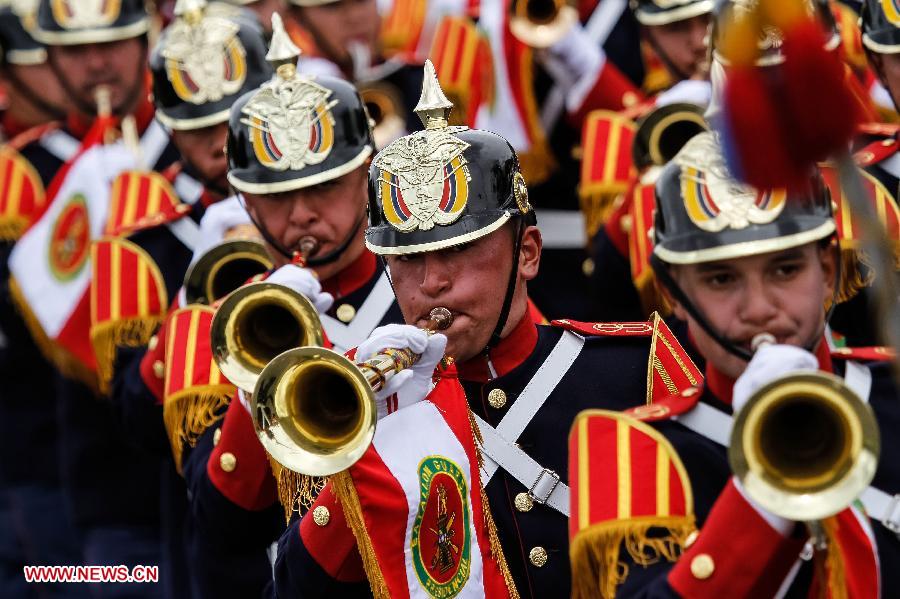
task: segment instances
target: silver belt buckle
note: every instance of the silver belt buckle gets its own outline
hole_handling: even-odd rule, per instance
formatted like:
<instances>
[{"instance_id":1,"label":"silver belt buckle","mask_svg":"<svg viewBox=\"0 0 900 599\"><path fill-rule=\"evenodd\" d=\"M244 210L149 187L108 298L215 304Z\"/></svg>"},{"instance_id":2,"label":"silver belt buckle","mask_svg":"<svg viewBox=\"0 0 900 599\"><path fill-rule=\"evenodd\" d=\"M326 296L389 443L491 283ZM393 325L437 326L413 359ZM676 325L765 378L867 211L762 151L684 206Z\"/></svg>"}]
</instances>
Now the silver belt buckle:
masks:
<instances>
[{"instance_id":1,"label":"silver belt buckle","mask_svg":"<svg viewBox=\"0 0 900 599\"><path fill-rule=\"evenodd\" d=\"M529 496L536 502L542 505L546 504L549 498L561 480L559 475L553 471L546 468L543 468L538 476L535 480L528 492Z\"/></svg>"}]
</instances>

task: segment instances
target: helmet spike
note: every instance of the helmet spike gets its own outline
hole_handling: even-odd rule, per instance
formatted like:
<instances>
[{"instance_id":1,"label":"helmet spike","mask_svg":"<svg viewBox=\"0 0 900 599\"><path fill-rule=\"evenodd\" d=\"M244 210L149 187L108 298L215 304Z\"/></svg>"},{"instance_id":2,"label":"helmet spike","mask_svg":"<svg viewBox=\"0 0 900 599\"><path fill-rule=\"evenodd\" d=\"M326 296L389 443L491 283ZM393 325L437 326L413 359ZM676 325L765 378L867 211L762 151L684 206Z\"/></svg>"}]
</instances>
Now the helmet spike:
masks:
<instances>
[{"instance_id":1,"label":"helmet spike","mask_svg":"<svg viewBox=\"0 0 900 599\"><path fill-rule=\"evenodd\" d=\"M448 126L449 115L454 106L446 97L439 83L434 66L430 60L426 60L424 67L424 73L423 84L420 99L414 110L420 118L426 129L440 129Z\"/></svg>"},{"instance_id":2,"label":"helmet spike","mask_svg":"<svg viewBox=\"0 0 900 599\"><path fill-rule=\"evenodd\" d=\"M272 37L266 59L276 70L277 74L283 79L288 79L292 77L296 71L296 62L301 53L300 49L293 43L286 31L281 16L276 12L272 14Z\"/></svg>"}]
</instances>

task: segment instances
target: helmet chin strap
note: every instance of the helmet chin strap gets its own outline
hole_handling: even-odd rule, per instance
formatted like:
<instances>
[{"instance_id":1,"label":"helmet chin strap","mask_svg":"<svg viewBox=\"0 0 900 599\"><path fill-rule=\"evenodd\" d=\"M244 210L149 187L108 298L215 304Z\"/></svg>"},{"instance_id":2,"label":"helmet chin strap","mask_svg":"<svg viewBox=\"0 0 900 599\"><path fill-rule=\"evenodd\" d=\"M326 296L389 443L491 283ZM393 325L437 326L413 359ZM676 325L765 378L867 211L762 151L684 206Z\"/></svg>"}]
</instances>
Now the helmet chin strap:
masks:
<instances>
[{"instance_id":1,"label":"helmet chin strap","mask_svg":"<svg viewBox=\"0 0 900 599\"><path fill-rule=\"evenodd\" d=\"M364 221L367 213L363 211L348 235L340 245L330 252L321 256L314 257L306 259L306 265L310 267L321 266L335 262L346 250L353 241ZM240 193L235 191L236 194L248 215L251 221L260 233L264 240L273 248L288 260L292 260L294 256L294 252L285 247L272 236L260 221L257 220L247 208L244 197Z\"/></svg>"},{"instance_id":2,"label":"helmet chin strap","mask_svg":"<svg viewBox=\"0 0 900 599\"><path fill-rule=\"evenodd\" d=\"M492 348L496 347L502 339L501 335L507 323L512 300L514 295L518 272L518 263L521 251L521 243L525 227L524 218L518 218L517 220L513 252L513 260L505 294L498 321L484 350L485 355Z\"/></svg>"},{"instance_id":3,"label":"helmet chin strap","mask_svg":"<svg viewBox=\"0 0 900 599\"><path fill-rule=\"evenodd\" d=\"M739 346L723 334L716 330L708 320L698 309L673 278L666 264L654 254L650 258L651 265L657 278L667 289L672 296L710 337L716 341L721 347L733 355L749 363L753 356L753 352ZM825 315L824 324L827 325L835 308L841 279L840 248L838 243L837 248L838 259L836 260L835 281L831 304ZM803 348L808 351L814 353L822 338L825 333L825 325Z\"/></svg>"}]
</instances>

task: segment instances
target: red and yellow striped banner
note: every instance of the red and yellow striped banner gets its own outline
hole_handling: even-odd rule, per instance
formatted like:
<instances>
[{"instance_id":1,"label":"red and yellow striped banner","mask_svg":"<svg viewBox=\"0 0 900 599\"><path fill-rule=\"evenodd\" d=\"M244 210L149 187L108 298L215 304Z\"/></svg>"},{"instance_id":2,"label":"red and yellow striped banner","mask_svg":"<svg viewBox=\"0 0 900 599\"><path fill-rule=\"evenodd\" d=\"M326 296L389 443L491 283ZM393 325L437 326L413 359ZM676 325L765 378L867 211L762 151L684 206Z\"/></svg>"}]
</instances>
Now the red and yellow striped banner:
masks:
<instances>
[{"instance_id":1,"label":"red and yellow striped banner","mask_svg":"<svg viewBox=\"0 0 900 599\"><path fill-rule=\"evenodd\" d=\"M633 121L614 111L599 110L590 112L585 120L582 135L582 143L583 153L581 170L580 191L581 195L611 194L623 193L636 175L631 153L636 127Z\"/></svg>"},{"instance_id":2,"label":"red and yellow striped banner","mask_svg":"<svg viewBox=\"0 0 900 599\"><path fill-rule=\"evenodd\" d=\"M126 171L119 175L113 182L107 223L105 231L109 235L121 233L147 217L157 214L171 212L180 201L170 183L159 173L142 171Z\"/></svg>"},{"instance_id":3,"label":"red and yellow striped banner","mask_svg":"<svg viewBox=\"0 0 900 599\"><path fill-rule=\"evenodd\" d=\"M43 213L46 203L45 191L39 175L29 161L8 145L0 148L0 240L16 240Z\"/></svg>"}]
</instances>

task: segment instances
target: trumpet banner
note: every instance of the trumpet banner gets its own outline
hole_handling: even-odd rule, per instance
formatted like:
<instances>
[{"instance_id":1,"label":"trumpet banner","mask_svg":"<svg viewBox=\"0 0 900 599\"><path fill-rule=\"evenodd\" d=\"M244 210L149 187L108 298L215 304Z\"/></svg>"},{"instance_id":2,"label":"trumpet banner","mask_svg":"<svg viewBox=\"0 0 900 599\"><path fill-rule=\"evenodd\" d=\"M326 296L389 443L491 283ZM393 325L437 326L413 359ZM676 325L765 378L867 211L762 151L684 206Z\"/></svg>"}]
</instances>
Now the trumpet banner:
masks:
<instances>
[{"instance_id":1,"label":"trumpet banner","mask_svg":"<svg viewBox=\"0 0 900 599\"><path fill-rule=\"evenodd\" d=\"M375 596L399 598L500 597L517 596L499 544L480 481L477 436L462 389L454 378L442 378L426 400L391 414L379 421L373 443L361 459L349 469L332 477L332 483L358 543L366 571Z\"/></svg>"}]
</instances>

